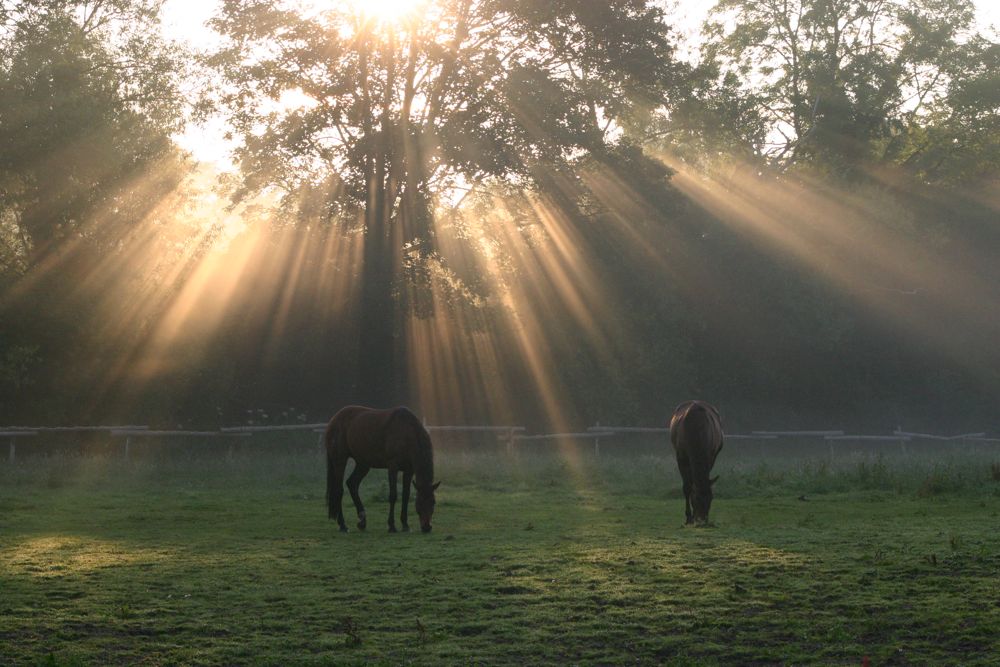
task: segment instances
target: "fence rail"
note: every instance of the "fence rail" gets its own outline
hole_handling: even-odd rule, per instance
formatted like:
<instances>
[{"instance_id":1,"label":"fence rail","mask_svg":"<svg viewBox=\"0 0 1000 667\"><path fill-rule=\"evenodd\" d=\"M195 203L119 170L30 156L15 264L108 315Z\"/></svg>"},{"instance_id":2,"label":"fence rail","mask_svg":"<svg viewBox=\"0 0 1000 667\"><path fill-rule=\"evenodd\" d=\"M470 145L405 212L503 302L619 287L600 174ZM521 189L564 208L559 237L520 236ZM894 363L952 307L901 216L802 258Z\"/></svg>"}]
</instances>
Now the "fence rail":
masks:
<instances>
[{"instance_id":1,"label":"fence rail","mask_svg":"<svg viewBox=\"0 0 1000 667\"><path fill-rule=\"evenodd\" d=\"M609 432L616 433L669 433L669 428L663 427L621 427L603 426L599 425L587 428L588 432L597 433Z\"/></svg>"},{"instance_id":2,"label":"fence rail","mask_svg":"<svg viewBox=\"0 0 1000 667\"><path fill-rule=\"evenodd\" d=\"M841 441L845 440L856 441L887 441L900 442L909 441L912 439L910 436L892 435L829 435L823 438L829 441Z\"/></svg>"},{"instance_id":3,"label":"fence rail","mask_svg":"<svg viewBox=\"0 0 1000 667\"><path fill-rule=\"evenodd\" d=\"M18 426L0 427L0 432L4 433L33 431L34 432L62 432L66 433L79 432L99 432L117 430L145 430L150 427L143 425L124 425L120 426L71 426L49 427L32 427Z\"/></svg>"},{"instance_id":4,"label":"fence rail","mask_svg":"<svg viewBox=\"0 0 1000 667\"><path fill-rule=\"evenodd\" d=\"M247 433L268 432L291 431L314 430L326 428L327 423L320 423L318 424L303 424L256 426L226 427L219 429L223 433Z\"/></svg>"},{"instance_id":5,"label":"fence rail","mask_svg":"<svg viewBox=\"0 0 1000 667\"><path fill-rule=\"evenodd\" d=\"M113 438L125 438L124 453L127 458L132 438L157 438L180 437L209 438L248 438L258 433L301 432L323 433L327 423L268 425L224 427L217 430L151 429L146 425L33 427L21 426L0 427L0 437L9 439L9 462L16 459L16 439L55 433L83 433L106 432ZM632 435L649 434L666 435L670 430L665 427L621 426L603 426L599 423L581 432L526 434L527 428L522 426L467 425L425 425L428 431L442 433L492 433L512 452L516 443L572 440L593 442L595 454L600 454L600 444L603 439ZM905 449L905 443L915 440L974 443L1000 443L1000 437L987 437L986 431L951 435L938 435L905 431L897 427L890 435L864 434L849 434L841 430L756 430L746 433L725 435L727 440L774 440L788 438L812 438L829 443L832 456L835 443L852 441L861 442L897 442Z\"/></svg>"},{"instance_id":6,"label":"fence rail","mask_svg":"<svg viewBox=\"0 0 1000 667\"><path fill-rule=\"evenodd\" d=\"M900 436L908 436L914 438L947 441L956 440L985 438L986 432L960 434L958 435L946 436L908 432L897 429L893 434Z\"/></svg>"},{"instance_id":7,"label":"fence rail","mask_svg":"<svg viewBox=\"0 0 1000 667\"><path fill-rule=\"evenodd\" d=\"M751 434L758 435L772 435L778 437L814 437L837 436L844 435L844 430L812 430L790 431L762 431L754 430Z\"/></svg>"},{"instance_id":8,"label":"fence rail","mask_svg":"<svg viewBox=\"0 0 1000 667\"><path fill-rule=\"evenodd\" d=\"M16 461L16 439L20 437L33 437L41 433L72 433L111 432L122 429L130 429L136 431L146 431L149 426L141 425L131 425L127 426L71 426L49 427L28 427L20 426L0 427L0 437L5 437L9 439L8 460L12 462Z\"/></svg>"},{"instance_id":9,"label":"fence rail","mask_svg":"<svg viewBox=\"0 0 1000 667\"><path fill-rule=\"evenodd\" d=\"M664 427L629 427L603 426L597 425L587 429L588 433L596 436L605 435L628 434L668 434L671 429ZM726 433L724 437L728 440L771 440L776 439L778 435L755 431L751 434L734 434Z\"/></svg>"},{"instance_id":10,"label":"fence rail","mask_svg":"<svg viewBox=\"0 0 1000 667\"><path fill-rule=\"evenodd\" d=\"M250 437L252 433L213 431L183 430L135 430L117 429L111 431L111 437L169 437L173 436L182 437Z\"/></svg>"},{"instance_id":11,"label":"fence rail","mask_svg":"<svg viewBox=\"0 0 1000 667\"><path fill-rule=\"evenodd\" d=\"M526 431L526 427L516 426L460 426L444 425L434 426L425 424L425 428L429 431L450 432L480 432L503 433L514 433Z\"/></svg>"}]
</instances>

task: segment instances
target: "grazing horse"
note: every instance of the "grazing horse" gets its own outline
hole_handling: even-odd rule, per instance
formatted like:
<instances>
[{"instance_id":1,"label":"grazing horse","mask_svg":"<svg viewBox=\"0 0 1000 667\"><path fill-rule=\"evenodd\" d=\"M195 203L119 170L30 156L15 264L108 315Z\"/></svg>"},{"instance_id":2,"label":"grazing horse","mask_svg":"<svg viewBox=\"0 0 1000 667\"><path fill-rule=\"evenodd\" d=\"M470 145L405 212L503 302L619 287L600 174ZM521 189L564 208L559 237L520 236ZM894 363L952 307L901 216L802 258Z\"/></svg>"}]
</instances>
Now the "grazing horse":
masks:
<instances>
[{"instance_id":1,"label":"grazing horse","mask_svg":"<svg viewBox=\"0 0 1000 667\"><path fill-rule=\"evenodd\" d=\"M434 492L440 483L433 483L433 455L430 437L418 418L406 407L382 410L356 406L349 406L338 411L328 424L324 436L327 465L327 490L328 516L336 519L342 532L347 532L342 507L344 475L348 459L353 458L356 466L346 482L358 514L358 528L364 530L366 526L366 513L358 492L360 483L371 468L387 469L389 482L389 532L396 532L394 513L397 491L398 472L403 472L402 506L400 517L402 530L408 531L408 508L411 479L417 491L415 506L423 532L431 532L431 520L435 503Z\"/></svg>"},{"instance_id":2,"label":"grazing horse","mask_svg":"<svg viewBox=\"0 0 1000 667\"><path fill-rule=\"evenodd\" d=\"M676 454L678 465L683 481L686 523L706 524L708 520L708 515L713 496L712 486L718 477L710 479L709 475L718 454L722 449L724 441L720 414L716 408L705 402L695 400L684 402L677 406L670 421L670 438Z\"/></svg>"}]
</instances>

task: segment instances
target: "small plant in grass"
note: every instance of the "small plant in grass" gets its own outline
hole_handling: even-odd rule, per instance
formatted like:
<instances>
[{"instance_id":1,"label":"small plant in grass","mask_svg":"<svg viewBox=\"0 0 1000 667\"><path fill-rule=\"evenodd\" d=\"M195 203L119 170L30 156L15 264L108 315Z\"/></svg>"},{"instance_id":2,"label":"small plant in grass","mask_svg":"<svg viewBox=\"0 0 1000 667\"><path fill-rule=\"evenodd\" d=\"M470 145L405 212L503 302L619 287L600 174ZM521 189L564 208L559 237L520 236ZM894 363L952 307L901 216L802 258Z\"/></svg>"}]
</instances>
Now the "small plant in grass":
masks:
<instances>
[{"instance_id":1,"label":"small plant in grass","mask_svg":"<svg viewBox=\"0 0 1000 667\"><path fill-rule=\"evenodd\" d=\"M359 646L362 642L361 629L358 623L350 616L346 616L341 621L341 631L347 639L347 644L350 646Z\"/></svg>"},{"instance_id":2,"label":"small plant in grass","mask_svg":"<svg viewBox=\"0 0 1000 667\"><path fill-rule=\"evenodd\" d=\"M944 474L939 471L935 470L925 477L917 491L917 497L925 498L937 495L945 491L946 482Z\"/></svg>"},{"instance_id":3,"label":"small plant in grass","mask_svg":"<svg viewBox=\"0 0 1000 667\"><path fill-rule=\"evenodd\" d=\"M128 621L132 617L133 613L131 606L127 603L121 603L114 608L114 616L119 620L123 622Z\"/></svg>"},{"instance_id":4,"label":"small plant in grass","mask_svg":"<svg viewBox=\"0 0 1000 667\"><path fill-rule=\"evenodd\" d=\"M871 461L861 461L858 465L857 472L858 478L862 485L872 488L885 489L891 488L891 475L889 469L883 456L879 454Z\"/></svg>"},{"instance_id":5,"label":"small plant in grass","mask_svg":"<svg viewBox=\"0 0 1000 667\"><path fill-rule=\"evenodd\" d=\"M51 652L38 664L42 667L75 667L84 665L86 663L78 658L74 657L70 657L66 658L57 656Z\"/></svg>"},{"instance_id":6,"label":"small plant in grass","mask_svg":"<svg viewBox=\"0 0 1000 667\"><path fill-rule=\"evenodd\" d=\"M50 489L58 489L66 486L69 480L69 468L67 460L62 459L58 461L49 467L46 474L45 486Z\"/></svg>"},{"instance_id":7,"label":"small plant in grass","mask_svg":"<svg viewBox=\"0 0 1000 667\"><path fill-rule=\"evenodd\" d=\"M952 533L949 537L949 545L952 551L959 551L962 546L962 539L960 535Z\"/></svg>"}]
</instances>

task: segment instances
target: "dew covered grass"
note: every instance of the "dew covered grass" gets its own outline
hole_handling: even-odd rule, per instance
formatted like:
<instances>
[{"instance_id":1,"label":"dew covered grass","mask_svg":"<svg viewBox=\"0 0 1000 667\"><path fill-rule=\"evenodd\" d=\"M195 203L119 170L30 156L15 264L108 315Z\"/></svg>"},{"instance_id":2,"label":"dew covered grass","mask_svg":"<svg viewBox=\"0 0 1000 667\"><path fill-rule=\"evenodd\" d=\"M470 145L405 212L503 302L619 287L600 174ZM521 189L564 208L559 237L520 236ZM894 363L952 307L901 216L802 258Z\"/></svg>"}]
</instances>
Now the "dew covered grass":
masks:
<instances>
[{"instance_id":1,"label":"dew covered grass","mask_svg":"<svg viewBox=\"0 0 1000 667\"><path fill-rule=\"evenodd\" d=\"M440 450L436 461L441 481L433 533L388 534L384 528L387 495L384 473L373 470L361 489L368 506L368 531L339 534L325 515L322 462L315 448L284 448L269 453L239 452L234 456L135 457L53 456L0 464L0 664L679 664L860 664L866 654L876 664L993 664L1000 653L1000 483L993 478L991 452L826 458L746 456L730 449L721 456L712 528L684 528L679 476L667 453L594 456L584 449L516 455Z\"/></svg>"}]
</instances>

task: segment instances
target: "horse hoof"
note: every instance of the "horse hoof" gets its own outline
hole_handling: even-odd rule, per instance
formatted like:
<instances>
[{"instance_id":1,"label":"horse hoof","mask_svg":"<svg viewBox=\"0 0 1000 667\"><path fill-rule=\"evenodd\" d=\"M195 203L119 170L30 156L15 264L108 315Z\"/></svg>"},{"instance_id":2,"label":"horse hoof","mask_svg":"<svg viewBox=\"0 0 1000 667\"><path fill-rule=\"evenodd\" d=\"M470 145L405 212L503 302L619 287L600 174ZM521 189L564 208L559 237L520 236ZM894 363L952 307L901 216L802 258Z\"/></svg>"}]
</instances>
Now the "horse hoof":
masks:
<instances>
[{"instance_id":1,"label":"horse hoof","mask_svg":"<svg viewBox=\"0 0 1000 667\"><path fill-rule=\"evenodd\" d=\"M342 533L346 533L348 532L348 528L345 526L340 526L339 531Z\"/></svg>"},{"instance_id":2,"label":"horse hoof","mask_svg":"<svg viewBox=\"0 0 1000 667\"><path fill-rule=\"evenodd\" d=\"M406 524L402 524L401 529L402 532L409 532L409 526Z\"/></svg>"},{"instance_id":3,"label":"horse hoof","mask_svg":"<svg viewBox=\"0 0 1000 667\"><path fill-rule=\"evenodd\" d=\"M391 533L396 533L397 531L396 527L393 525L389 525L388 528L388 532Z\"/></svg>"},{"instance_id":4,"label":"horse hoof","mask_svg":"<svg viewBox=\"0 0 1000 667\"><path fill-rule=\"evenodd\" d=\"M357 526L359 530L364 531L366 528L366 523L364 522L358 522Z\"/></svg>"}]
</instances>

